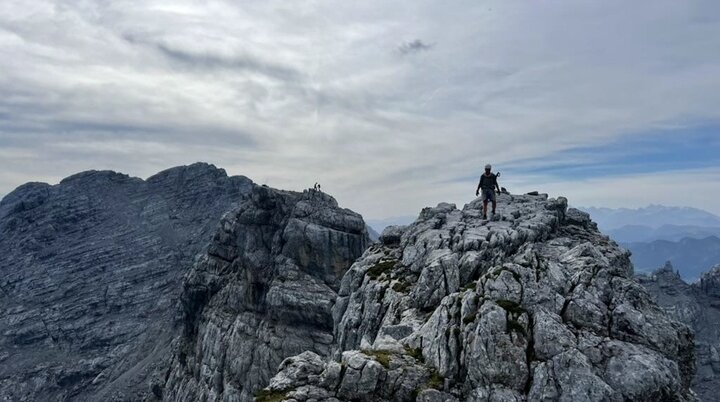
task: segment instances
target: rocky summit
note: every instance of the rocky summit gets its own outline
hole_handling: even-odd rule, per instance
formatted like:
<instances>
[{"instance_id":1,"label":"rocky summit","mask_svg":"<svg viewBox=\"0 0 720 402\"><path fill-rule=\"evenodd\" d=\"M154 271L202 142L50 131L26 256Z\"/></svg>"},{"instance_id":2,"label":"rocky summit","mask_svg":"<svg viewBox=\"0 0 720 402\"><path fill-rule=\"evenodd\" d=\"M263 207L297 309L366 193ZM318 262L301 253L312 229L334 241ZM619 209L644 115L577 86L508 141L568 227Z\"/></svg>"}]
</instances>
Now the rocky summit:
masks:
<instances>
[{"instance_id":1,"label":"rocky summit","mask_svg":"<svg viewBox=\"0 0 720 402\"><path fill-rule=\"evenodd\" d=\"M692 385L693 389L702 401L712 401L717 400L720 393L720 265L712 268L701 276L700 281L690 284L683 281L671 264L667 263L664 267L651 274L638 275L637 279L650 293L661 308L670 316L690 326L695 331L695 339L697 363L697 372Z\"/></svg>"},{"instance_id":2,"label":"rocky summit","mask_svg":"<svg viewBox=\"0 0 720 402\"><path fill-rule=\"evenodd\" d=\"M550 199L545 195L499 195L498 214L486 221L477 200L460 209L447 203L423 210L413 225L388 228L371 244L363 218L320 191L288 192L257 185L243 177L231 177L211 165L199 164L167 170L144 181L113 172L84 172L53 186L35 183L23 185L0 202L0 401L262 401L696 401L691 384L696 373L693 334L683 317L661 309L634 276L628 253L600 232L586 213L567 207L565 198ZM701 286L704 292L718 296L716 276L709 275Z\"/></svg>"},{"instance_id":3,"label":"rocky summit","mask_svg":"<svg viewBox=\"0 0 720 402\"><path fill-rule=\"evenodd\" d=\"M387 228L381 236L381 244L371 246L343 278L334 308L334 347L328 356L310 350L284 360L267 388L257 395L259 401L688 401L696 399L689 386L695 371L692 330L668 317L634 279L628 253L600 233L587 214L567 207L567 200L535 196L500 195L500 214L489 221L481 219L481 205L477 200L460 209L446 203L422 211L417 221L410 226Z\"/></svg>"}]
</instances>

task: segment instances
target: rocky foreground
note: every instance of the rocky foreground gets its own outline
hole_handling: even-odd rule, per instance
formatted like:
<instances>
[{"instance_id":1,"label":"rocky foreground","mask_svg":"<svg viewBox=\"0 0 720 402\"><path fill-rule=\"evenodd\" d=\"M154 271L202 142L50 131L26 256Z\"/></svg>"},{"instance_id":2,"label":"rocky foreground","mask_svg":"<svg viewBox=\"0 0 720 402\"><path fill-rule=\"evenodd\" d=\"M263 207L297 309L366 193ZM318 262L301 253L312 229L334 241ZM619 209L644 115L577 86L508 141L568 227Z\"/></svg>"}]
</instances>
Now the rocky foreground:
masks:
<instances>
[{"instance_id":1,"label":"rocky foreground","mask_svg":"<svg viewBox=\"0 0 720 402\"><path fill-rule=\"evenodd\" d=\"M413 225L386 229L378 243L371 244L361 215L340 207L332 197L313 190L299 193L271 189L205 164L172 169L142 181L112 172L88 172L68 178L58 185L28 184L6 196L0 208L0 400L28 401L360 401L695 401L690 385L695 373L693 332L657 306L634 277L627 253L599 232L586 213L567 208L567 200L535 196L500 195L499 215L489 221L481 219L481 205L476 200L460 210L447 203L423 210Z\"/></svg>"},{"instance_id":2,"label":"rocky foreground","mask_svg":"<svg viewBox=\"0 0 720 402\"><path fill-rule=\"evenodd\" d=\"M683 281L669 262L664 267L651 274L638 275L637 279L650 293L661 308L671 317L686 324L694 330L697 362L697 372L692 384L693 390L697 393L700 400L709 401L717 400L720 389L720 266L715 266L702 275L699 282L689 284Z\"/></svg>"},{"instance_id":3,"label":"rocky foreground","mask_svg":"<svg viewBox=\"0 0 720 402\"><path fill-rule=\"evenodd\" d=\"M447 204L423 210L414 225L387 229L381 236L382 243L369 248L344 277L333 311L335 319L334 350L329 357L309 351L287 359L257 400L316 401L356 400L391 401L684 401L695 399L689 387L695 370L692 331L667 316L632 277L633 271L626 252L599 232L586 214L567 207L566 200L534 196L503 196L499 200L501 214L490 222L481 219L480 202L474 201L461 210Z\"/></svg>"}]
</instances>

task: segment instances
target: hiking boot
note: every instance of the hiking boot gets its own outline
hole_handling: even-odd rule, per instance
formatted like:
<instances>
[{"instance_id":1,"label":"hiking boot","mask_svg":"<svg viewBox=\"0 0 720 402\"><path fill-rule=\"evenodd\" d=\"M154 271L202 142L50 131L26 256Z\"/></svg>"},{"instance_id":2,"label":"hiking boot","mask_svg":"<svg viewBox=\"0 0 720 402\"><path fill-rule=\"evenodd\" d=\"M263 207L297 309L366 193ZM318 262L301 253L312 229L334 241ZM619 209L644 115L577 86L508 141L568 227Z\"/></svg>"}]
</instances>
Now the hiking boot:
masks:
<instances>
[{"instance_id":1,"label":"hiking boot","mask_svg":"<svg viewBox=\"0 0 720 402\"><path fill-rule=\"evenodd\" d=\"M487 219L487 214L484 214L483 217L483 219L487 220L488 218Z\"/></svg>"}]
</instances>

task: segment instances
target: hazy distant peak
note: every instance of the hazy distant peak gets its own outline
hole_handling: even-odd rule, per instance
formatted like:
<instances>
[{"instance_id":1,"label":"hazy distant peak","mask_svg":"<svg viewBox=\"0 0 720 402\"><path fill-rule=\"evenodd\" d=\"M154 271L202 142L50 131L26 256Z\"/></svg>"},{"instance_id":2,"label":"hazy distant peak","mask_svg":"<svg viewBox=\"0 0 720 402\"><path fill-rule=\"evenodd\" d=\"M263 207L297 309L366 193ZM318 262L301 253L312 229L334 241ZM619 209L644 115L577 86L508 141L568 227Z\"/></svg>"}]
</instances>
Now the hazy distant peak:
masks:
<instances>
[{"instance_id":1,"label":"hazy distant peak","mask_svg":"<svg viewBox=\"0 0 720 402\"><path fill-rule=\"evenodd\" d=\"M664 225L677 225L681 226L685 225L707 227L720 227L720 216L715 215L707 211L691 207L667 206L652 204L648 206L634 209L626 208L611 209L613 208L584 207L580 207L580 209L589 213L602 231L607 231L627 226L637 225L652 228L658 228Z\"/></svg>"}]
</instances>

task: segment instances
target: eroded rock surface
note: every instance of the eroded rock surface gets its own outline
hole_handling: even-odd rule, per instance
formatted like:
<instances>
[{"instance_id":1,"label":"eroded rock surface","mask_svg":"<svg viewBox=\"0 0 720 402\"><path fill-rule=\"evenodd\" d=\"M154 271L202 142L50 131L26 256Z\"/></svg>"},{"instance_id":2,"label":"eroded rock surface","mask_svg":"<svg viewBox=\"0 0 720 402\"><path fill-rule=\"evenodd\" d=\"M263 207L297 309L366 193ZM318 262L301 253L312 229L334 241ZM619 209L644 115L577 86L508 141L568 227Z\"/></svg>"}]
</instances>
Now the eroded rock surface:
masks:
<instances>
[{"instance_id":1,"label":"eroded rock surface","mask_svg":"<svg viewBox=\"0 0 720 402\"><path fill-rule=\"evenodd\" d=\"M668 315L688 325L694 330L697 362L697 371L692 386L701 401L715 401L720 393L720 266L716 266L702 275L699 282L691 284L685 283L674 269L668 262L664 267L648 275L638 275L637 279L648 291Z\"/></svg>"},{"instance_id":2,"label":"eroded rock surface","mask_svg":"<svg viewBox=\"0 0 720 402\"><path fill-rule=\"evenodd\" d=\"M567 207L566 199L548 199L544 195L499 196L499 214L490 221L483 220L479 200L460 210L447 203L423 210L415 224L387 229L380 237L382 244L372 245L344 276L333 311L335 336L332 357L323 359L322 354L304 353L285 360L259 400L314 401L360 400L387 401L557 401L694 401L689 385L695 372L692 330L667 316L635 280L627 253L600 233L585 213Z\"/></svg>"},{"instance_id":3,"label":"eroded rock surface","mask_svg":"<svg viewBox=\"0 0 720 402\"><path fill-rule=\"evenodd\" d=\"M267 385L279 365L286 357L309 351L325 356L330 354L333 338L333 311L342 276L369 244L369 237L362 217L354 212L340 208L332 197L316 191L297 193L273 190L265 187L256 187L249 199L223 217L220 226L206 254L202 255L184 281L182 294L184 331L162 393L164 400L179 401L251 401L256 392Z\"/></svg>"},{"instance_id":4,"label":"eroded rock surface","mask_svg":"<svg viewBox=\"0 0 720 402\"><path fill-rule=\"evenodd\" d=\"M222 214L246 196L254 185L245 177L228 177L223 170L206 163L170 169L144 180L109 171L89 171L72 176L53 186L42 183L28 183L6 196L0 204L0 365L0 401L80 401L139 400L150 391L147 380L154 372L167 366L171 339L180 332L174 325L182 278L192 265L193 257L208 244Z\"/></svg>"}]
</instances>

